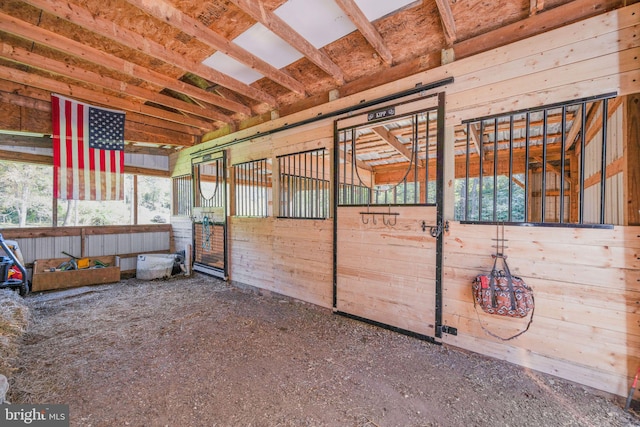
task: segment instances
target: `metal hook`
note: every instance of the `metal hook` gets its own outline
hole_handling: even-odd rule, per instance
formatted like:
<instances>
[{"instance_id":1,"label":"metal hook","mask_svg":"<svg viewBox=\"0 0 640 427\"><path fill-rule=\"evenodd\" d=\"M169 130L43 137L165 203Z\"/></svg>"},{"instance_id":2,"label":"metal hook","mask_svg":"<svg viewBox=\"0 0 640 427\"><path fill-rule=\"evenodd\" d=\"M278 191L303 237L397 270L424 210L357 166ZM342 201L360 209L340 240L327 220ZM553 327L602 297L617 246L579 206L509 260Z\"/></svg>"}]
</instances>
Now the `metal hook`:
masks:
<instances>
[{"instance_id":1,"label":"metal hook","mask_svg":"<svg viewBox=\"0 0 640 427\"><path fill-rule=\"evenodd\" d=\"M366 214L362 213L361 214L361 220L364 225L365 223L365 225L369 223L369 219L366 219L366 222L365 220Z\"/></svg>"},{"instance_id":2,"label":"metal hook","mask_svg":"<svg viewBox=\"0 0 640 427\"><path fill-rule=\"evenodd\" d=\"M374 214L373 212L373 224L376 225L377 225L376 216L375 212Z\"/></svg>"}]
</instances>

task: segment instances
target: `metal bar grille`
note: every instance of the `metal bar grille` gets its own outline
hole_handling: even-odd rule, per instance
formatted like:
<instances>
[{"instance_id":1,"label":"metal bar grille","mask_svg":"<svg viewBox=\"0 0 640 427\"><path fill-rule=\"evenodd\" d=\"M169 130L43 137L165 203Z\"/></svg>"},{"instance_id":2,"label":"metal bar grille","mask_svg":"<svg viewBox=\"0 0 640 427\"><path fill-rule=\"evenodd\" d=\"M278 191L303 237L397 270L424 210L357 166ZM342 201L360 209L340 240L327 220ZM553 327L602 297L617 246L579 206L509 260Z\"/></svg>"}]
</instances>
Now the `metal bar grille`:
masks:
<instances>
[{"instance_id":1,"label":"metal bar grille","mask_svg":"<svg viewBox=\"0 0 640 427\"><path fill-rule=\"evenodd\" d=\"M285 155L277 157L280 177L280 194L279 217L288 218L321 219L329 217L329 189L330 182L328 173L329 152L325 149L315 150Z\"/></svg>"},{"instance_id":2,"label":"metal bar grille","mask_svg":"<svg viewBox=\"0 0 640 427\"><path fill-rule=\"evenodd\" d=\"M272 181L271 163L268 158L234 165L233 168L235 192L235 216L252 217L265 217L269 216L269 210Z\"/></svg>"},{"instance_id":3,"label":"metal bar grille","mask_svg":"<svg viewBox=\"0 0 640 427\"><path fill-rule=\"evenodd\" d=\"M224 162L222 157L205 163L198 164L194 166L194 172L195 182L194 180L196 199L196 206L205 208L218 207L224 207L225 198L224 189Z\"/></svg>"},{"instance_id":4,"label":"metal bar grille","mask_svg":"<svg viewBox=\"0 0 640 427\"><path fill-rule=\"evenodd\" d=\"M398 205L435 204L436 195L435 188L435 176L437 172L436 162L430 162L430 148L435 150L436 139L430 136L430 128L437 129L438 113L433 109L396 117L383 125L376 123L338 129L336 133L338 139L337 144L338 149L336 155L339 161L337 166L338 206L367 205ZM405 146L399 150L405 158L392 164L384 164L385 151L389 152L389 147L379 148L383 151L376 152L369 148L366 140L371 134L372 128L387 127L386 131L390 134L394 129L403 128L408 130L399 143ZM376 167L376 166L395 166L400 172L394 182L376 182Z\"/></svg>"},{"instance_id":5,"label":"metal bar grille","mask_svg":"<svg viewBox=\"0 0 640 427\"><path fill-rule=\"evenodd\" d=\"M466 133L466 141L462 147L465 151L465 172L456 177L460 182L456 194L456 220L483 222L520 222L595 225L605 224L607 188L606 170L611 159L607 159L608 135L608 102L613 94L601 96L493 117L464 121L461 131ZM488 156L493 147L493 157ZM473 149L476 142L478 150Z\"/></svg>"},{"instance_id":6,"label":"metal bar grille","mask_svg":"<svg viewBox=\"0 0 640 427\"><path fill-rule=\"evenodd\" d=\"M193 198L192 187L192 179L191 175L185 175L172 178L172 191L173 197L172 210L172 214L176 216L183 216L190 217L192 212L192 202Z\"/></svg>"}]
</instances>

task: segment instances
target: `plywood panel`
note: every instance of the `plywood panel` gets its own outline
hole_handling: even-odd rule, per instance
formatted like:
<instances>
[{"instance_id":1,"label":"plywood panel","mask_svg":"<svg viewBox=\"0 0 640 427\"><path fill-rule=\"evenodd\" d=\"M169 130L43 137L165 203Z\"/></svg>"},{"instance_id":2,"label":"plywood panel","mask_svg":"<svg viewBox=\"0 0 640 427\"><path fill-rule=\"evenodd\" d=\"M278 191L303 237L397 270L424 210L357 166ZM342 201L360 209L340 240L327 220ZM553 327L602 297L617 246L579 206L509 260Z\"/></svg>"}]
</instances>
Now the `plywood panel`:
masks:
<instances>
[{"instance_id":1,"label":"plywood panel","mask_svg":"<svg viewBox=\"0 0 640 427\"><path fill-rule=\"evenodd\" d=\"M368 213L377 212L377 224L373 220L373 214L360 214L368 209L364 207L339 207L337 217L337 309L347 313L425 335L434 336L435 304L435 239L422 229L422 221L428 223L435 222L435 207L417 207L396 206L392 207L370 207ZM384 224L383 214L391 212L399 214L394 217L386 217L396 224Z\"/></svg>"},{"instance_id":2,"label":"plywood panel","mask_svg":"<svg viewBox=\"0 0 640 427\"><path fill-rule=\"evenodd\" d=\"M444 324L458 328L458 337L444 335L443 342L458 344L469 350L505 359L605 390L620 393L624 392L624 379L634 374L640 361L640 267L638 263L640 227L615 227L611 229L591 229L506 226L505 232L508 260L513 273L522 276L533 289L536 300L534 320L528 332L512 341L503 343L487 334L481 325L502 336L508 336L522 329L525 321L491 316L475 310L472 299L471 282L475 275L487 271L492 263L490 253L495 250L496 226L468 225L453 222L445 239L444 294ZM588 377L590 372L608 384L595 385Z\"/></svg>"}]
</instances>

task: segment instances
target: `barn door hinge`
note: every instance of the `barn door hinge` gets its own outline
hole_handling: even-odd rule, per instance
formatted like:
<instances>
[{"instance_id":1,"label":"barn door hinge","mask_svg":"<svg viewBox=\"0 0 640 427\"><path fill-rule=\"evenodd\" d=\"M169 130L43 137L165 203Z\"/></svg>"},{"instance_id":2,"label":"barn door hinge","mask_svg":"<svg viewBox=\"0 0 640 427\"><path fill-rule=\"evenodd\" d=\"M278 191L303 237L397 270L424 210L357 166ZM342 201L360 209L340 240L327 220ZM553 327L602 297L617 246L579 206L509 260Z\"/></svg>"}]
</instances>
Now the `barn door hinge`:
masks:
<instances>
[{"instance_id":1,"label":"barn door hinge","mask_svg":"<svg viewBox=\"0 0 640 427\"><path fill-rule=\"evenodd\" d=\"M444 333L452 335L457 336L458 330L457 332L457 328L448 326L446 325L441 325L437 327L437 328L440 333L439 335L442 335L440 334Z\"/></svg>"}]
</instances>

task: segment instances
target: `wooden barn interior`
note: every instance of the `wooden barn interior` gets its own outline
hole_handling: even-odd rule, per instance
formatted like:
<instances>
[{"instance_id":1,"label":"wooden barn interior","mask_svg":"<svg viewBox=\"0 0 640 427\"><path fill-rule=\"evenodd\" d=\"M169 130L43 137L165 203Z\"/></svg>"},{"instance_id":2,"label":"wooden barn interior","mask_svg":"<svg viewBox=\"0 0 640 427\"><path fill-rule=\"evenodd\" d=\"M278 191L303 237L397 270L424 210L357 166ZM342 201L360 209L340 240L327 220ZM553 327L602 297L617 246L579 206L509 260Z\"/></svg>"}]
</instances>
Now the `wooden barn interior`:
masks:
<instances>
[{"instance_id":1,"label":"wooden barn interior","mask_svg":"<svg viewBox=\"0 0 640 427\"><path fill-rule=\"evenodd\" d=\"M281 294L432 342L504 360L624 397L640 364L640 4L634 0L416 0L368 2L364 0L209 0L196 2L184 0L5 0L0 3L0 159L52 166L51 93L125 112L125 173L172 178L172 216L168 224L3 229L4 237L19 242L27 266L59 257L61 250L89 257L120 257L121 274L135 272L137 255L191 249L192 269L233 283ZM535 294L535 317L527 332L510 341L502 341L527 327L527 319L480 314L470 293L473 278L491 267L495 253L507 254L512 274L522 277Z\"/></svg>"}]
</instances>

